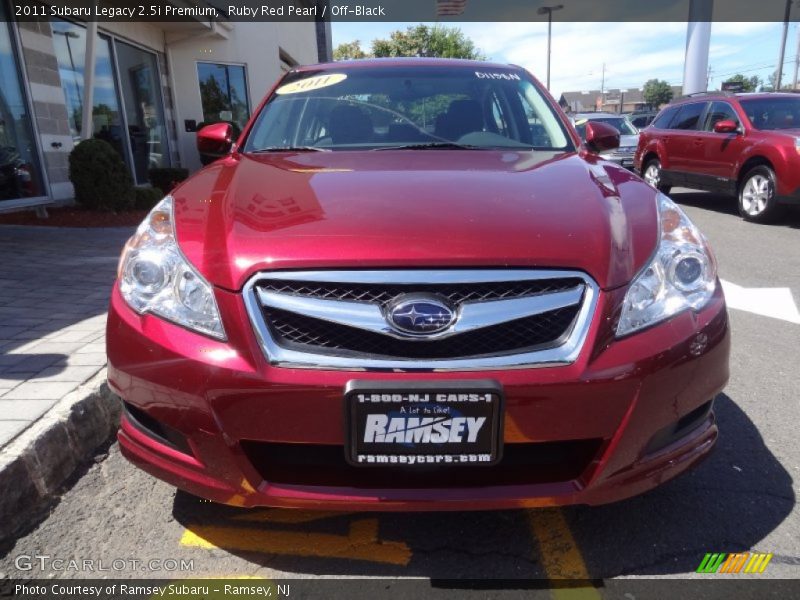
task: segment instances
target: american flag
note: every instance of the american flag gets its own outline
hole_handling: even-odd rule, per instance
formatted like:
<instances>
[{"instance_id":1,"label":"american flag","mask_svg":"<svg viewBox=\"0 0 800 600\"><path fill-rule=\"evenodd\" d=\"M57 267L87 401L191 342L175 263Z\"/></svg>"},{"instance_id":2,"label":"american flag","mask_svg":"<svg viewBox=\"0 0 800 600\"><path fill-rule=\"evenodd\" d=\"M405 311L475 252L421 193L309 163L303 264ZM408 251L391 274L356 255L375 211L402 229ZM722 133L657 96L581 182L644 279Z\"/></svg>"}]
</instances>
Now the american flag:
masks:
<instances>
[{"instance_id":1,"label":"american flag","mask_svg":"<svg viewBox=\"0 0 800 600\"><path fill-rule=\"evenodd\" d=\"M454 16L461 15L464 11L467 1L468 0L436 0L437 6L437 16Z\"/></svg>"}]
</instances>

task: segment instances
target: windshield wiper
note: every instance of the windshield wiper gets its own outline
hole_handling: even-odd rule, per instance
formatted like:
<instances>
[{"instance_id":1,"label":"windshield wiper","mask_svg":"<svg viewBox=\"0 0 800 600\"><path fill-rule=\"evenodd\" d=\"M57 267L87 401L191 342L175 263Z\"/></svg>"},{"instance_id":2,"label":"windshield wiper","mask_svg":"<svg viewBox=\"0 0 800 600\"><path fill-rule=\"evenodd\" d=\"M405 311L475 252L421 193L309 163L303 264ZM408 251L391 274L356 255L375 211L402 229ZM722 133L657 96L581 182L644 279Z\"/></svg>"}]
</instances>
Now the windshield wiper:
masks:
<instances>
[{"instance_id":1,"label":"windshield wiper","mask_svg":"<svg viewBox=\"0 0 800 600\"><path fill-rule=\"evenodd\" d=\"M464 149L468 150L481 149L481 147L477 146L452 142L443 141L441 142L430 142L393 146L375 148L374 150L380 151L387 150L409 150L440 149Z\"/></svg>"},{"instance_id":2,"label":"windshield wiper","mask_svg":"<svg viewBox=\"0 0 800 600\"><path fill-rule=\"evenodd\" d=\"M279 152L326 152L330 151L329 149L311 146L270 146L272 147L267 147L249 151L249 153L258 154L256 153Z\"/></svg>"}]
</instances>

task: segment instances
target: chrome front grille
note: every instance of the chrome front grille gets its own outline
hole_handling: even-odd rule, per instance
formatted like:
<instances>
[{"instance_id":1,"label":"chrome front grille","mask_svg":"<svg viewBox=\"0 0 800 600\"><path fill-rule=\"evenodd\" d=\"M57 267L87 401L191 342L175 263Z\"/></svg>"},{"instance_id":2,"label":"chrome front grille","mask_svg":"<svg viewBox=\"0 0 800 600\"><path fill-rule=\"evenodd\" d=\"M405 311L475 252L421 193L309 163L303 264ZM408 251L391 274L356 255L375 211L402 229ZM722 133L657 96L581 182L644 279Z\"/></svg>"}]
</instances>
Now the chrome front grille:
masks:
<instances>
[{"instance_id":1,"label":"chrome front grille","mask_svg":"<svg viewBox=\"0 0 800 600\"><path fill-rule=\"evenodd\" d=\"M596 302L597 287L591 278L578 271L519 270L485 270L302 271L259 273L246 284L244 296L248 311L267 359L275 366L335 369L461 370L563 365L575 361L585 338ZM452 308L457 317L447 329L430 335L414 336L392 327L386 314L396 299L410 295L437 298Z\"/></svg>"},{"instance_id":2,"label":"chrome front grille","mask_svg":"<svg viewBox=\"0 0 800 600\"><path fill-rule=\"evenodd\" d=\"M613 158L628 159L633 159L634 155L635 155L636 147L620 147L611 152L610 154Z\"/></svg>"},{"instance_id":3,"label":"chrome front grille","mask_svg":"<svg viewBox=\"0 0 800 600\"><path fill-rule=\"evenodd\" d=\"M413 286L413 292L429 292L446 298L456 306L466 302L481 302L530 296L567 290L583 283L582 278L568 277L527 281L512 281L454 284L417 284ZM351 283L287 281L267 279L257 284L259 289L281 294L289 294L330 300L368 302L377 304L384 307L400 294L408 292L409 285L395 284L363 284Z\"/></svg>"}]
</instances>

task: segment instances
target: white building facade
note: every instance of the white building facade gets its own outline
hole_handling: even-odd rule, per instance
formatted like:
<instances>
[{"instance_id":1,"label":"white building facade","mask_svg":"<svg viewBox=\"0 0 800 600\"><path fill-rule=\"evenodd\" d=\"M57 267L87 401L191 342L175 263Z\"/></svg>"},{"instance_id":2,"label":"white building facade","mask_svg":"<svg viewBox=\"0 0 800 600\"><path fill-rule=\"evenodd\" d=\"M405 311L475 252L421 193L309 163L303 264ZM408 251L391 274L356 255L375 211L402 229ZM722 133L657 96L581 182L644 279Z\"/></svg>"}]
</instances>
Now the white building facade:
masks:
<instances>
[{"instance_id":1,"label":"white building facade","mask_svg":"<svg viewBox=\"0 0 800 600\"><path fill-rule=\"evenodd\" d=\"M151 167L184 167L192 171L201 166L195 144L195 129L206 123L230 121L236 130L242 127L275 80L291 67L330 59L330 24L309 22L274 23L197 20L171 23L88 23L52 17L15 21L6 0L0 0L0 211L70 201L73 191L68 176L68 155L77 142L92 137L106 140L120 153L137 185L147 184Z\"/></svg>"}]
</instances>

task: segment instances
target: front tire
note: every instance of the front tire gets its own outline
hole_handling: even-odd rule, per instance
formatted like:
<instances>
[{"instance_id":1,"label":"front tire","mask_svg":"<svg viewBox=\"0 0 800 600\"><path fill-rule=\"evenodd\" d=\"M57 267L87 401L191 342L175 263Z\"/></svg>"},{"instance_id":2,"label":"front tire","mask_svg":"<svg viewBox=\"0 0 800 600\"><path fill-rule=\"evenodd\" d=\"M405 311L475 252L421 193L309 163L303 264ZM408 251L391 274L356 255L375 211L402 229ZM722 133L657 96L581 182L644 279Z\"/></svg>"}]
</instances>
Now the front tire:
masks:
<instances>
[{"instance_id":1,"label":"front tire","mask_svg":"<svg viewBox=\"0 0 800 600\"><path fill-rule=\"evenodd\" d=\"M670 191L672 186L663 184L661 183L662 173L661 162L657 159L652 159L647 162L642 170L642 176L645 181L664 194L668 194Z\"/></svg>"},{"instance_id":2,"label":"front tire","mask_svg":"<svg viewBox=\"0 0 800 600\"><path fill-rule=\"evenodd\" d=\"M776 193L776 177L774 171L769 166L761 165L755 167L746 173L739 186L738 199L739 213L745 220L757 223L772 223L784 213L784 207L778 204Z\"/></svg>"}]
</instances>

